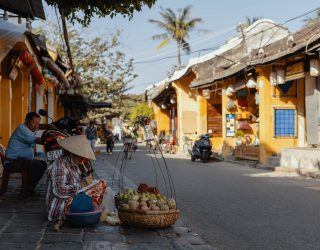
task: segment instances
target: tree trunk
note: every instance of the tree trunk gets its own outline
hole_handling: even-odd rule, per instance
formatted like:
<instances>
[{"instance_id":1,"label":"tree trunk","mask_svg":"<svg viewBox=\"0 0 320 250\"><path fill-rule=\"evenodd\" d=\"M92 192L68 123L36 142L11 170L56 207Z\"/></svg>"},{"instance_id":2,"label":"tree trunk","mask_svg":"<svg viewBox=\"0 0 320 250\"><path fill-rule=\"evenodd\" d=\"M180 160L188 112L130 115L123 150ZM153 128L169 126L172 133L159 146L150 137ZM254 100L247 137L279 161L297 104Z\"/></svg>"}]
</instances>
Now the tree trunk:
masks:
<instances>
[{"instance_id":1,"label":"tree trunk","mask_svg":"<svg viewBox=\"0 0 320 250\"><path fill-rule=\"evenodd\" d=\"M177 55L178 59L177 57L178 61L178 66L182 65L181 64L181 54L180 53L181 49L181 45L179 41L177 43Z\"/></svg>"},{"instance_id":2,"label":"tree trunk","mask_svg":"<svg viewBox=\"0 0 320 250\"><path fill-rule=\"evenodd\" d=\"M70 65L72 72L73 75L75 75L75 71L73 63L71 51L69 42L68 38L68 34L66 22L65 16L63 10L64 9L59 8L59 10L61 18L63 30L64 37L66 45L68 58L69 60Z\"/></svg>"}]
</instances>

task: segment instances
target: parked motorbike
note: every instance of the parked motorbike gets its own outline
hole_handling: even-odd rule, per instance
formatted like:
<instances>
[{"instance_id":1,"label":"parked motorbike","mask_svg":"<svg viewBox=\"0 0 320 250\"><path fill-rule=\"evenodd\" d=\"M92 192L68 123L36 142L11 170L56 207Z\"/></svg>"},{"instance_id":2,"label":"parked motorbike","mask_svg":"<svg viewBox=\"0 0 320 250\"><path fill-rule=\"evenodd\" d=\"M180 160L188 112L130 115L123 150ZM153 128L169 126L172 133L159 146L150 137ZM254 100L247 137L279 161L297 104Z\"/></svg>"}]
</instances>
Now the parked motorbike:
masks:
<instances>
[{"instance_id":1,"label":"parked motorbike","mask_svg":"<svg viewBox=\"0 0 320 250\"><path fill-rule=\"evenodd\" d=\"M191 161L196 161L194 160L199 159L204 163L205 163L209 160L212 153L211 149L212 149L210 138L213 137L208 134L202 134L204 135L200 135L198 140L196 140L192 148L191 155Z\"/></svg>"},{"instance_id":2,"label":"parked motorbike","mask_svg":"<svg viewBox=\"0 0 320 250\"><path fill-rule=\"evenodd\" d=\"M44 144L45 151L47 159L47 161L49 164L60 157L63 153L63 149L59 145L57 142L58 139L63 139L73 135L77 135L82 134L78 128L79 122L71 118L65 117L51 123L49 127L43 133L41 138ZM81 163L79 167L82 173L82 177L85 177L89 175L93 172L93 169L90 161ZM52 120L48 115L46 110L41 109L37 112L41 115L49 118Z\"/></svg>"}]
</instances>

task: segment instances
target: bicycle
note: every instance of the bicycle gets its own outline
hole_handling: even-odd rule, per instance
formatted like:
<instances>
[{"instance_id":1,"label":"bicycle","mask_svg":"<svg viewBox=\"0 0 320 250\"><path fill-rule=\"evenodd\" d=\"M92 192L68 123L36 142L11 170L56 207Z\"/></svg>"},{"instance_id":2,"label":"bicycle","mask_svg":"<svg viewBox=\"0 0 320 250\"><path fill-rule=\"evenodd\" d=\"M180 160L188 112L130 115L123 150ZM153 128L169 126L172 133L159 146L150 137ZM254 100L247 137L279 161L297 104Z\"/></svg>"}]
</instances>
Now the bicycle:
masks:
<instances>
[{"instance_id":1,"label":"bicycle","mask_svg":"<svg viewBox=\"0 0 320 250\"><path fill-rule=\"evenodd\" d=\"M184 136L182 138L184 144L183 145L183 151L188 157L191 153L192 149L192 139L188 138L190 137Z\"/></svg>"},{"instance_id":2,"label":"bicycle","mask_svg":"<svg viewBox=\"0 0 320 250\"><path fill-rule=\"evenodd\" d=\"M127 138L124 143L124 151L123 149L124 154L124 158L127 159L131 159L132 157L132 142L129 142L129 141Z\"/></svg>"}]
</instances>

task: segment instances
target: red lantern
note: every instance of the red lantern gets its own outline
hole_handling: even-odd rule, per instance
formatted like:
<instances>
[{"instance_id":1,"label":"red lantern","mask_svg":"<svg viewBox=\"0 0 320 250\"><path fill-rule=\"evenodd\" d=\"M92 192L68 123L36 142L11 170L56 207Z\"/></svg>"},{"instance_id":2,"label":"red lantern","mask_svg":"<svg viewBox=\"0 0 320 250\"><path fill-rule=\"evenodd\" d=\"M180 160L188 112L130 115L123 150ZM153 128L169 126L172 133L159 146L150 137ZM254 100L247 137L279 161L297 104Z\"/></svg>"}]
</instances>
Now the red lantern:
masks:
<instances>
[{"instance_id":1,"label":"red lantern","mask_svg":"<svg viewBox=\"0 0 320 250\"><path fill-rule=\"evenodd\" d=\"M31 54L27 51L24 51L20 53L19 57L22 62L28 67L33 66L35 63L33 58Z\"/></svg>"},{"instance_id":2,"label":"red lantern","mask_svg":"<svg viewBox=\"0 0 320 250\"><path fill-rule=\"evenodd\" d=\"M36 82L40 85L45 83L45 80L42 75L39 69L37 68L39 67L34 67L31 71L32 76L35 78Z\"/></svg>"}]
</instances>

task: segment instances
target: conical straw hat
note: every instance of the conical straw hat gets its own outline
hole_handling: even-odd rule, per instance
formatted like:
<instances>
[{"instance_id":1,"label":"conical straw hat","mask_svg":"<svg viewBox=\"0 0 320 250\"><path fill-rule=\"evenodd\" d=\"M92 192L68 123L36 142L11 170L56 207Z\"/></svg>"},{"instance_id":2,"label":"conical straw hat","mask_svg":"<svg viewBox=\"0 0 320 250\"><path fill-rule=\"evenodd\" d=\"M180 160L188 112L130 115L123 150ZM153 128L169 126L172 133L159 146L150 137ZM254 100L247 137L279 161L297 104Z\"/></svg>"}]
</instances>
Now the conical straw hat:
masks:
<instances>
[{"instance_id":1,"label":"conical straw hat","mask_svg":"<svg viewBox=\"0 0 320 250\"><path fill-rule=\"evenodd\" d=\"M74 154L91 160L95 160L96 158L92 149L85 135L77 135L73 136L67 137L65 139L57 140L58 144L64 149Z\"/></svg>"}]
</instances>

